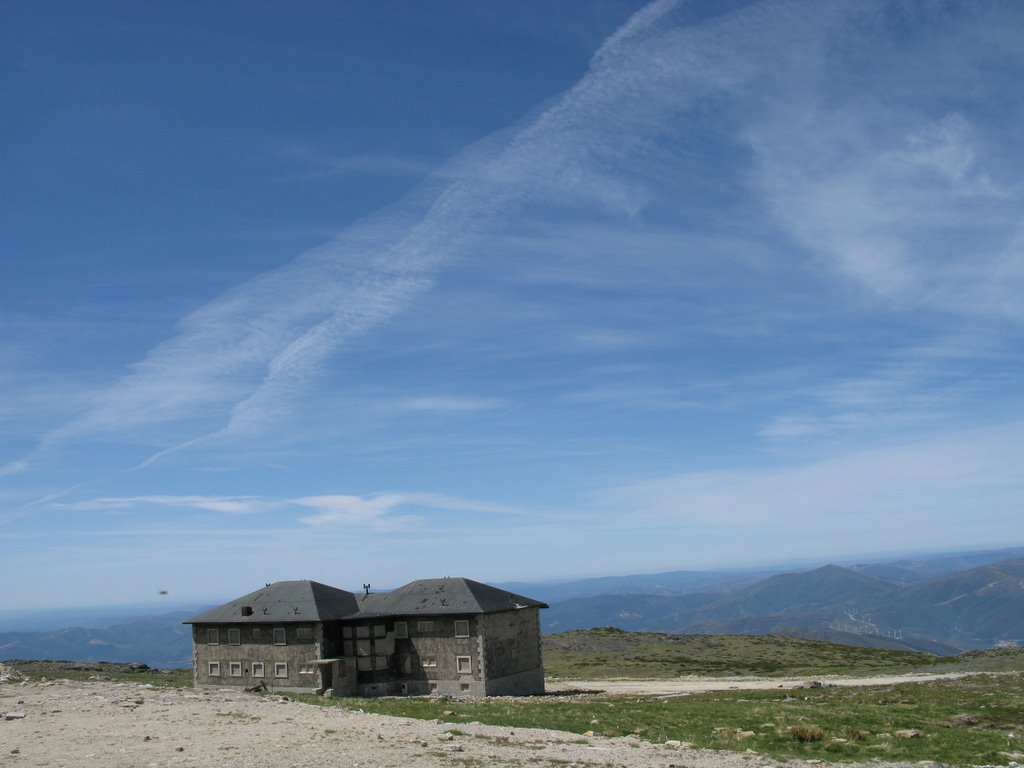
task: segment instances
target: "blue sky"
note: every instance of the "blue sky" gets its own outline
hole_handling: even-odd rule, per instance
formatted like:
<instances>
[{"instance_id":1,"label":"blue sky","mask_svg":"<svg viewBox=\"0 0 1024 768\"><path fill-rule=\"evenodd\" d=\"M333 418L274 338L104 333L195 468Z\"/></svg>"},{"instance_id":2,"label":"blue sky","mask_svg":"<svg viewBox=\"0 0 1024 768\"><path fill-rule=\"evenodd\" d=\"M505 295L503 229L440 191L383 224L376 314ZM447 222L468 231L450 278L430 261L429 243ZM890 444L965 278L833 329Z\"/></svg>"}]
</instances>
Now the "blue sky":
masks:
<instances>
[{"instance_id":1,"label":"blue sky","mask_svg":"<svg viewBox=\"0 0 1024 768\"><path fill-rule=\"evenodd\" d=\"M0 300L0 579L18 586L5 608L141 602L164 590L178 600L221 600L275 579L312 578L351 589L443 575L525 580L883 556L896 553L1022 544L1022 327L1024 323L1024 154L1021 149L1024 8L1018 4L839 2L472 2L146 3L8 2L0 12L3 276Z\"/></svg>"}]
</instances>

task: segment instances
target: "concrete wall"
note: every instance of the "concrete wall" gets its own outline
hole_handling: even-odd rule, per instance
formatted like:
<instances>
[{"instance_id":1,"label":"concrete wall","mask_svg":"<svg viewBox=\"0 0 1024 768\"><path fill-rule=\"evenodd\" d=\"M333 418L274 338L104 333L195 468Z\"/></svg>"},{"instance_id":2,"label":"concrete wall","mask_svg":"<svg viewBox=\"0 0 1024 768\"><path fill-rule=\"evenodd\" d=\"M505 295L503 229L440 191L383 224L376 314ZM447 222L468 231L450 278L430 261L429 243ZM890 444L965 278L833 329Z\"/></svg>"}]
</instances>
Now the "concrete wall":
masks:
<instances>
[{"instance_id":1,"label":"concrete wall","mask_svg":"<svg viewBox=\"0 0 1024 768\"><path fill-rule=\"evenodd\" d=\"M392 617L352 622L289 624L198 624L193 626L194 680L197 686L229 686L248 687L264 682L270 690L316 692L329 688L332 696L422 695L431 694L455 696L524 695L543 693L544 684L541 654L539 608L525 608L490 614ZM285 628L285 645L274 644L274 628ZM456 622L468 622L468 637L456 637ZM405 621L408 637L398 637L395 624ZM275 664L286 664L287 676L275 676ZM312 639L299 639L299 628L312 629ZM211 645L206 632L216 628L219 642ZM210 675L209 662L220 663L220 675ZM253 674L256 661L264 663L263 677ZM231 629L238 629L239 644L230 643ZM420 627L420 622L432 622L432 628ZM316 663L326 658L338 661Z\"/></svg>"},{"instance_id":2,"label":"concrete wall","mask_svg":"<svg viewBox=\"0 0 1024 768\"><path fill-rule=\"evenodd\" d=\"M286 624L193 624L193 661L194 681L197 686L228 686L249 687L263 682L270 690L314 692L322 687L319 666L313 661L322 657L323 632L320 623ZM283 628L285 632L285 645L279 645L274 642L274 628ZM299 639L299 628L312 630L312 639ZM218 641L215 645L209 642L208 629L217 629ZM238 629L239 643L234 645L230 640L231 629ZM210 662L219 663L219 675L210 675ZM277 675L276 665L284 663L286 675L282 677ZM263 676L256 674L254 663L263 663Z\"/></svg>"},{"instance_id":3,"label":"concrete wall","mask_svg":"<svg viewBox=\"0 0 1024 768\"><path fill-rule=\"evenodd\" d=\"M523 608L480 616L483 651L483 668L486 680L485 695L524 695L544 693L544 678L541 645L539 608Z\"/></svg>"}]
</instances>

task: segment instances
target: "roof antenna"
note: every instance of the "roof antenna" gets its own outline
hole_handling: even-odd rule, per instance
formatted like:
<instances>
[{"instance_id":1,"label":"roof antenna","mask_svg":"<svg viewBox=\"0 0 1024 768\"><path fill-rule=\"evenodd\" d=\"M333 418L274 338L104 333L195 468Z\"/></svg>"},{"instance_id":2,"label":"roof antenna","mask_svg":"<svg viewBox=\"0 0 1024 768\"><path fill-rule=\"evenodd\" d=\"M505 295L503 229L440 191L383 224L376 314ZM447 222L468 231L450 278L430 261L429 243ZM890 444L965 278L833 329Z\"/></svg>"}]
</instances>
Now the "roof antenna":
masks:
<instances>
[{"instance_id":1,"label":"roof antenna","mask_svg":"<svg viewBox=\"0 0 1024 768\"><path fill-rule=\"evenodd\" d=\"M369 583L364 583L363 586L364 592L365 590L365 595L368 596L371 586Z\"/></svg>"}]
</instances>

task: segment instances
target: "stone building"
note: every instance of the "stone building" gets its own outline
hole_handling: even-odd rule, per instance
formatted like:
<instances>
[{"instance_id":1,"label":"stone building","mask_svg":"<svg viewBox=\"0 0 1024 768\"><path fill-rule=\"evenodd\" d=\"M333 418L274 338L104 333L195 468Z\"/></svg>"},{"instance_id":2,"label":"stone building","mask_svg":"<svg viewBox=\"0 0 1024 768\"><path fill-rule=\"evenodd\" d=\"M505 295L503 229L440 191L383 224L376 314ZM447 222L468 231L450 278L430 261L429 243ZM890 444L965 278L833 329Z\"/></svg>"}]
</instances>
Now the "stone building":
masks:
<instances>
[{"instance_id":1,"label":"stone building","mask_svg":"<svg viewBox=\"0 0 1024 768\"><path fill-rule=\"evenodd\" d=\"M193 627L193 664L195 685L250 687L262 683L274 690L314 692L333 696L423 694L466 695L524 695L544 692L539 612L546 604L466 578L417 580L391 592L355 594L313 581L280 581L186 620Z\"/></svg>"}]
</instances>

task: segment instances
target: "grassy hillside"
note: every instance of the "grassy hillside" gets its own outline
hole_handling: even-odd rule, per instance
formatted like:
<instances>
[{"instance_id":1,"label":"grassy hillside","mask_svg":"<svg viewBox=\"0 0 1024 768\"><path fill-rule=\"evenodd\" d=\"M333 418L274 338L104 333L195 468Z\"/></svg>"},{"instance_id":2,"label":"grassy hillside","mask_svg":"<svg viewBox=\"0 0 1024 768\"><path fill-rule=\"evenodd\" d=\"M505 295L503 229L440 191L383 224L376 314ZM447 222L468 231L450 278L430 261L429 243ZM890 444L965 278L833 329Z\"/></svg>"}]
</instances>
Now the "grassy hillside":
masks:
<instances>
[{"instance_id":1,"label":"grassy hillside","mask_svg":"<svg viewBox=\"0 0 1024 768\"><path fill-rule=\"evenodd\" d=\"M603 679L614 678L659 679L689 675L706 676L808 676L832 674L864 675L924 670L948 660L925 653L864 648L791 637L730 635L676 635L656 633L629 633L612 627L568 632L544 637L544 663L547 676L568 679Z\"/></svg>"}]
</instances>

